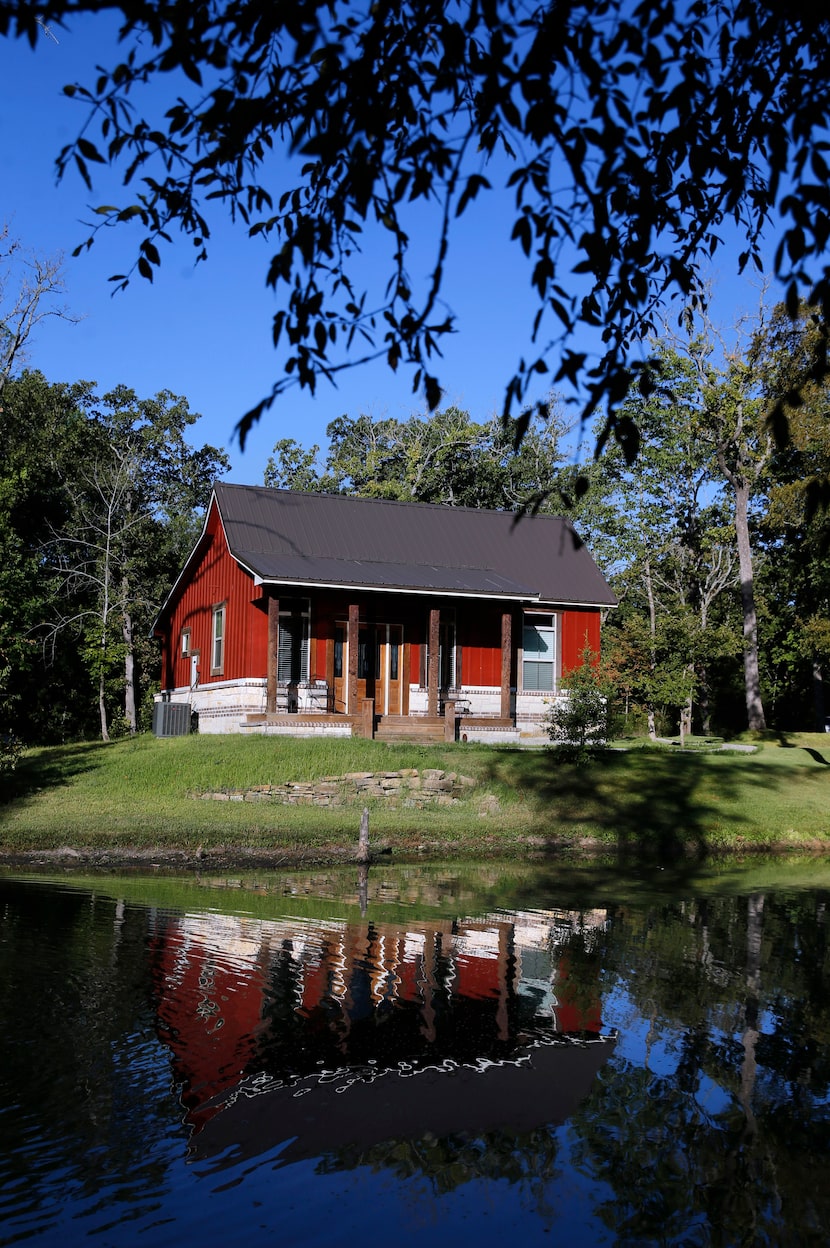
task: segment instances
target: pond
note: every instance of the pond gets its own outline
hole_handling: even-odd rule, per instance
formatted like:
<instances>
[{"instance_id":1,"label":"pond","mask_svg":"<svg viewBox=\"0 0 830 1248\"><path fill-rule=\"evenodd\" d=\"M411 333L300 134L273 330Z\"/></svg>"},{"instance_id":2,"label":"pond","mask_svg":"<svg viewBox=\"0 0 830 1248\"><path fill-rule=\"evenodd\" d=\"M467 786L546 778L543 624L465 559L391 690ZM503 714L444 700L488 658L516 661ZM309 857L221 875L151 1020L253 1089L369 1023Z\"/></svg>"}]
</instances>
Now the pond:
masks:
<instances>
[{"instance_id":1,"label":"pond","mask_svg":"<svg viewBox=\"0 0 830 1248\"><path fill-rule=\"evenodd\" d=\"M267 1243L345 1245L581 1244L827 1244L830 1224L830 865L815 862L714 868L705 876L625 879L610 867L578 870L548 865L373 867L235 878L0 873L0 1243L127 1245L227 1244L251 1232Z\"/></svg>"}]
</instances>

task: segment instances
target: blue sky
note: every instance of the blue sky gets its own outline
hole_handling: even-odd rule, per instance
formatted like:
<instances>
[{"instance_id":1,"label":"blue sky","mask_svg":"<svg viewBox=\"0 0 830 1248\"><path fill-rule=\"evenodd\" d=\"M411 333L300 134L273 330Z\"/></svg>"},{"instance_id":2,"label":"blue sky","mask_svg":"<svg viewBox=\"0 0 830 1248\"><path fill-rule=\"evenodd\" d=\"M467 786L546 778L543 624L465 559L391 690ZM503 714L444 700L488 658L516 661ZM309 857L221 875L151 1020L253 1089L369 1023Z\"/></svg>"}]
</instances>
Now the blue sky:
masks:
<instances>
[{"instance_id":1,"label":"blue sky","mask_svg":"<svg viewBox=\"0 0 830 1248\"><path fill-rule=\"evenodd\" d=\"M202 418L193 428L192 441L226 447L232 462L231 481L259 483L275 440L290 436L305 445L324 444L326 424L340 414L406 417L425 410L405 371L396 377L382 362L344 374L335 390L323 382L314 398L296 389L279 400L253 431L243 454L232 434L237 419L268 392L276 376L276 358L271 343L271 321L278 305L264 283L270 252L266 241L248 239L244 226L233 227L219 215L213 218L209 261L195 266L193 245L182 237L163 249L161 266L152 285L136 277L125 292L113 295L108 276L123 271L133 260L137 236L120 230L102 231L93 247L75 259L70 252L87 237L94 204L122 202L119 179L104 166L91 166L95 185L91 194L74 170L57 186L53 164L60 149L74 138L85 117L84 107L61 94L65 82L95 83L95 66L113 64L116 24L108 14L76 22L69 31L53 28L57 42L44 36L34 51L22 40L0 39L0 144L2 175L1 218L26 248L44 256L65 255L66 309L81 320L74 325L52 317L40 325L30 347L28 363L54 381L95 380L101 392L123 382L145 398L164 388L185 396ZM485 193L465 214L453 238L444 293L459 329L446 346L438 369L447 402L467 408L476 421L501 409L505 384L521 355L530 352L529 329L535 309L529 286L529 272L518 245L510 242L510 204ZM737 314L757 308L758 289L716 270L712 272L716 319L729 326ZM364 263L377 267L376 240L369 238ZM420 258L425 270L431 254L426 246Z\"/></svg>"}]
</instances>

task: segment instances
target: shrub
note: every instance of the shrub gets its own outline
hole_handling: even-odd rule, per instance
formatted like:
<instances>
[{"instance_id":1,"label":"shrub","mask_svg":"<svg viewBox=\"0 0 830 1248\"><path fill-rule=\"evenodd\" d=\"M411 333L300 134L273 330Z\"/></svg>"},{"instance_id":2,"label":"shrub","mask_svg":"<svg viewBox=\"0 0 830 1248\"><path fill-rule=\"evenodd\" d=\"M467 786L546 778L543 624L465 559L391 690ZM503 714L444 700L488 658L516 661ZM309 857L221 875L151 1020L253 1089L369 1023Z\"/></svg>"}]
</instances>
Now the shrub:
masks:
<instances>
[{"instance_id":1,"label":"shrub","mask_svg":"<svg viewBox=\"0 0 830 1248\"><path fill-rule=\"evenodd\" d=\"M603 691L595 653L587 643L580 655L580 664L563 678L561 684L562 696L550 706L546 718L546 730L552 741L566 745L578 756L584 755L592 745L605 743L608 733L608 701Z\"/></svg>"},{"instance_id":2,"label":"shrub","mask_svg":"<svg viewBox=\"0 0 830 1248\"><path fill-rule=\"evenodd\" d=\"M16 767L24 748L22 741L13 733L8 732L0 734L0 773L13 771Z\"/></svg>"}]
</instances>

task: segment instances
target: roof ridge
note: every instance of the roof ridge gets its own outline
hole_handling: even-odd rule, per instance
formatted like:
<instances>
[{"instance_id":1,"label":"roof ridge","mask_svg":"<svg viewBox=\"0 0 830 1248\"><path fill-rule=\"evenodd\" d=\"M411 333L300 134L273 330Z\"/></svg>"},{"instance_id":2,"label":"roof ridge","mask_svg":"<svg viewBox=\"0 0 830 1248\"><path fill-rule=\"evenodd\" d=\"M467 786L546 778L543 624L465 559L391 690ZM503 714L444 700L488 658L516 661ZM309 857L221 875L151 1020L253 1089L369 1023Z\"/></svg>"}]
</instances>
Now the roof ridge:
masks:
<instances>
[{"instance_id":1,"label":"roof ridge","mask_svg":"<svg viewBox=\"0 0 830 1248\"><path fill-rule=\"evenodd\" d=\"M555 520L568 525L572 523L569 517L557 514L545 513L532 513L519 509L514 510L428 502L417 499L400 499L378 498L363 495L324 491L284 489L265 485L250 485L241 483L216 481L213 488L253 491L274 495L289 496L307 499L314 498L340 500L346 502L405 507L427 508L443 512L460 513L465 512L475 515L509 516L518 520L525 519L538 519Z\"/></svg>"}]
</instances>

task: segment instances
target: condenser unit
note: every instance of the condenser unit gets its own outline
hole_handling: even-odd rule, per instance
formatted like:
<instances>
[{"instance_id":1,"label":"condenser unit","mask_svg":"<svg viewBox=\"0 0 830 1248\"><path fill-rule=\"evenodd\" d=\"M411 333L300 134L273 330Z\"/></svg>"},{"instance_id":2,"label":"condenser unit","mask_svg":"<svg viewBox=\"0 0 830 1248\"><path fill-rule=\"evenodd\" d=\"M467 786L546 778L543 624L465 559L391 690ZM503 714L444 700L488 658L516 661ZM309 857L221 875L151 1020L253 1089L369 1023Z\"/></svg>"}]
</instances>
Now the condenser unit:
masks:
<instances>
[{"instance_id":1,"label":"condenser unit","mask_svg":"<svg viewBox=\"0 0 830 1248\"><path fill-rule=\"evenodd\" d=\"M191 704L187 702L160 701L153 704L153 733L158 737L170 737L182 735L186 735L190 732L191 718Z\"/></svg>"}]
</instances>

